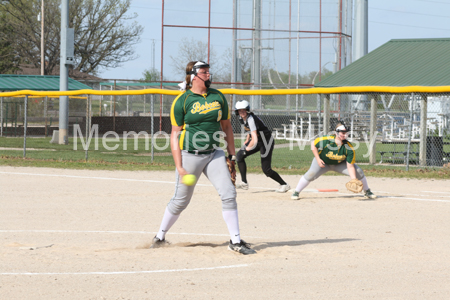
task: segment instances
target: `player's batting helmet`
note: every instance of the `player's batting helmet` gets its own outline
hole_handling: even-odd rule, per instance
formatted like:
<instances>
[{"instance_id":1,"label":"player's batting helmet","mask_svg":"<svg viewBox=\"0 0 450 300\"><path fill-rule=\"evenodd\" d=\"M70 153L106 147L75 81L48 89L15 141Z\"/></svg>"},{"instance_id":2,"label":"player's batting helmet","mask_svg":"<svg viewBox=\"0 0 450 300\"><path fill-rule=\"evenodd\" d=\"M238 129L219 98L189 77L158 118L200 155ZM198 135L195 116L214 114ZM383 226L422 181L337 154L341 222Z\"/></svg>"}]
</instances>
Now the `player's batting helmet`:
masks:
<instances>
[{"instance_id":1,"label":"player's batting helmet","mask_svg":"<svg viewBox=\"0 0 450 300\"><path fill-rule=\"evenodd\" d=\"M243 109L244 109L248 112L250 112L250 105L248 101L244 100L239 100L241 101L237 101L235 105L235 114L238 115L240 115L239 114L238 110Z\"/></svg>"}]
</instances>

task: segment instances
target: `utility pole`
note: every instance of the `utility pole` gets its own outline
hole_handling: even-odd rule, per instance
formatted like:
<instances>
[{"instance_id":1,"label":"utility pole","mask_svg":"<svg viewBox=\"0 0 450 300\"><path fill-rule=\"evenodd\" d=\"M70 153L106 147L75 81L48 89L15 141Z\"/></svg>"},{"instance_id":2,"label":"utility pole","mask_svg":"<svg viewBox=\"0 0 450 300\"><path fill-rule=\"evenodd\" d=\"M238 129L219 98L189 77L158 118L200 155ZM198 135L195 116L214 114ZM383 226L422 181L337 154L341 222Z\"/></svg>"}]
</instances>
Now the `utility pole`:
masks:
<instances>
[{"instance_id":1,"label":"utility pole","mask_svg":"<svg viewBox=\"0 0 450 300\"><path fill-rule=\"evenodd\" d=\"M45 57L44 55L45 51L44 46L44 0L42 0L41 5L41 15L40 13L41 21L41 75L44 75L44 71Z\"/></svg>"}]
</instances>

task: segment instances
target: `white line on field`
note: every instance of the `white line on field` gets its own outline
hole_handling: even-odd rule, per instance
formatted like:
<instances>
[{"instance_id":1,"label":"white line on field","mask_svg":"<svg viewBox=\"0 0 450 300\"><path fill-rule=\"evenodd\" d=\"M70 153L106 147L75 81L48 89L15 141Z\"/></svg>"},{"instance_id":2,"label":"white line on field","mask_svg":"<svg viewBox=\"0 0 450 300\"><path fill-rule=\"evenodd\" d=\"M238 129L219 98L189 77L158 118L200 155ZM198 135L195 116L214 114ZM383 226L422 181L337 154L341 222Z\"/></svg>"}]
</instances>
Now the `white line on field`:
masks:
<instances>
[{"instance_id":1,"label":"white line on field","mask_svg":"<svg viewBox=\"0 0 450 300\"><path fill-rule=\"evenodd\" d=\"M445 202L450 203L450 200L431 199L417 198L412 198L400 196L395 196L388 195L384 196L379 196L378 199L384 199L395 198L407 200L423 201L438 202ZM342 193L340 192L336 194L348 195L352 195L359 196L354 194L348 193ZM412 195L419 196L428 196L426 195L421 195L413 194ZM390 192L383 192L384 194L388 194ZM405 195L410 195L412 194L404 194ZM361 196L362 196L362 194L358 195Z\"/></svg>"},{"instance_id":2,"label":"white line on field","mask_svg":"<svg viewBox=\"0 0 450 300\"><path fill-rule=\"evenodd\" d=\"M58 177L70 178L85 179L92 179L107 180L128 181L142 182L157 183L164 183L173 184L176 182L172 181L162 181L154 180L132 179L123 178L103 177L94 177L84 176L68 175L64 175L42 174L25 173L7 172L0 172L0 174L20 175L37 176ZM197 184L197 186L213 186L211 185L201 184Z\"/></svg>"},{"instance_id":3,"label":"white line on field","mask_svg":"<svg viewBox=\"0 0 450 300\"><path fill-rule=\"evenodd\" d=\"M450 200L431 199L413 198L398 196L383 196L383 198L395 198L408 200L423 201L439 202L443 202L450 203Z\"/></svg>"},{"instance_id":4,"label":"white line on field","mask_svg":"<svg viewBox=\"0 0 450 300\"><path fill-rule=\"evenodd\" d=\"M443 193L447 194L450 192L446 192L434 191L423 191L421 192L430 193Z\"/></svg>"},{"instance_id":5,"label":"white line on field","mask_svg":"<svg viewBox=\"0 0 450 300\"><path fill-rule=\"evenodd\" d=\"M71 178L86 179L112 180L123 181L145 182L152 183L163 183L174 184L174 181L162 181L154 180L132 179L124 178L102 177L76 176L77 175L64 175L42 174L27 173L9 172L1 172L0 170L0 174L20 175L35 176L59 177ZM446 202L450 202L450 201L434 199L407 198L401 197L387 196L393 198L399 198L412 200L431 201ZM260 187L251 187L257 189L274 190L274 188ZM421 192L434 193L448 193L446 192L423 191ZM207 186L209 187L213 185L209 184L197 184L197 186ZM403 195L425 196L429 195L405 194ZM375 192L389 194L390 192L375 191ZM449 196L438 196L437 197L446 198ZM309 190L304 192L310 192ZM339 194L343 194L338 192L337 192Z\"/></svg>"},{"instance_id":6,"label":"white line on field","mask_svg":"<svg viewBox=\"0 0 450 300\"><path fill-rule=\"evenodd\" d=\"M200 271L222 269L237 268L250 266L247 264L242 264L238 265L223 266L204 268L182 269L157 270L145 271L127 271L105 272L57 272L53 273L49 272L40 273L26 272L8 272L0 273L0 275L51 275L49 276L56 275L110 275L133 274L141 274L160 273L179 272Z\"/></svg>"},{"instance_id":7,"label":"white line on field","mask_svg":"<svg viewBox=\"0 0 450 300\"><path fill-rule=\"evenodd\" d=\"M434 195L418 194L404 194L402 195L414 196L427 197L434 196L432 197L443 198L450 198L450 195L444 196Z\"/></svg>"},{"instance_id":8,"label":"white line on field","mask_svg":"<svg viewBox=\"0 0 450 300\"><path fill-rule=\"evenodd\" d=\"M112 180L121 181L147 182L148 183L162 183L175 184L175 181L164 181L154 180L132 179L123 178L103 177L91 177L87 176L65 175L43 174L28 173L8 172L0 172L0 174L19 175L36 176L59 177L69 178L86 179ZM257 187L253 187L251 188L258 189L275 190L275 188ZM196 186L204 186L211 187L214 185L210 184L196 184Z\"/></svg>"},{"instance_id":9,"label":"white line on field","mask_svg":"<svg viewBox=\"0 0 450 300\"><path fill-rule=\"evenodd\" d=\"M87 231L65 230L0 230L0 233L20 233L24 232L45 233L95 233L116 234L156 234L157 232L135 231ZM170 232L171 235L187 235L210 236L224 236L228 237L230 235L228 234L215 234L193 233L178 233Z\"/></svg>"},{"instance_id":10,"label":"white line on field","mask_svg":"<svg viewBox=\"0 0 450 300\"><path fill-rule=\"evenodd\" d=\"M0 230L0 233L28 233L26 232L35 233L88 233L111 234L149 234L154 235L158 232L136 231L92 231L66 230ZM208 236L225 237L229 237L229 234L219 234L197 233L182 233L170 232L170 235L177 235ZM259 239L264 237L250 236L245 236L248 238L255 238Z\"/></svg>"},{"instance_id":11,"label":"white line on field","mask_svg":"<svg viewBox=\"0 0 450 300\"><path fill-rule=\"evenodd\" d=\"M431 195L417 194L406 194L402 193L402 195L409 196L417 196L424 197L428 197ZM425 191L421 191L424 193L443 193L448 194L448 192L437 192ZM450 195L443 196L435 195L434 196L434 197L443 198L450 198ZM392 194L392 192L376 191L377 194L381 193L386 194Z\"/></svg>"}]
</instances>

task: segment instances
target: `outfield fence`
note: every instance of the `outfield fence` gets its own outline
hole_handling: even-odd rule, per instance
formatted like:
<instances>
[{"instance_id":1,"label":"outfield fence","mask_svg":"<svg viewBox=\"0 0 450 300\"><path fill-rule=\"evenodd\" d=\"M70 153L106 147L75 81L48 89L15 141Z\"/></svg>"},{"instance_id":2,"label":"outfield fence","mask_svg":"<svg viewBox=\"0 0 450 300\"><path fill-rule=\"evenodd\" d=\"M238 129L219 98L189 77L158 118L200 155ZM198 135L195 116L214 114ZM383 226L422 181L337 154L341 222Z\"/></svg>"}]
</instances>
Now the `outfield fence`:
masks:
<instances>
[{"instance_id":1,"label":"outfield fence","mask_svg":"<svg viewBox=\"0 0 450 300\"><path fill-rule=\"evenodd\" d=\"M343 120L350 129L349 140L355 145L358 163L377 165L390 165L432 167L441 167L450 161L450 87L354 87L332 88L241 90L215 86L225 94L231 108L236 101L244 99L250 102L251 110L263 120L273 133L273 141L276 146L273 157L274 166L281 168L295 168L309 165L312 158L309 144L315 137L331 132L339 120ZM2 144L0 150L3 155L41 158L115 160L119 156L122 162L171 162L170 148L167 140L171 130L169 113L172 102L180 92L175 90L135 88L123 88L119 90L87 90L63 92L25 91L0 93L1 107L0 119ZM69 145L51 144L59 125L59 95L69 95ZM244 137L244 132L235 115L230 114L236 141L236 147L239 148ZM47 153L26 151L30 147L48 149ZM252 156L249 161L250 165L258 166L260 157ZM17 150L18 142L14 142L14 137L23 141L23 151Z\"/></svg>"}]
</instances>

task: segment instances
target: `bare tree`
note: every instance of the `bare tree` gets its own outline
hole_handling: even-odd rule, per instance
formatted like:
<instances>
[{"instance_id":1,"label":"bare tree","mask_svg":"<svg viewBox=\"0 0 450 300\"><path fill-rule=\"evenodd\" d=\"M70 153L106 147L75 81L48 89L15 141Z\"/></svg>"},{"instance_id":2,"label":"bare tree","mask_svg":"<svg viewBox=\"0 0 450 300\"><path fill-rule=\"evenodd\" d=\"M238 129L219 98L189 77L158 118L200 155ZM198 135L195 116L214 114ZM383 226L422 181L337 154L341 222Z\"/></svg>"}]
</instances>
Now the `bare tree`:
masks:
<instances>
[{"instance_id":1,"label":"bare tree","mask_svg":"<svg viewBox=\"0 0 450 300\"><path fill-rule=\"evenodd\" d=\"M131 0L71 0L69 11L69 26L75 30L75 62L74 69L96 75L101 68L111 68L119 66L123 63L137 58L132 46L139 42L143 27L134 22L129 24L137 15L127 15ZM37 13L40 9L41 0L12 0L0 3L0 11L5 13L6 20L14 29L16 38L10 41L16 51L25 63L32 64L36 67L40 67L40 25L36 18ZM60 52L60 25L61 21L60 6L61 0L45 0L45 33L44 37L45 43L45 58L46 64L44 68L45 74L49 74L59 66Z\"/></svg>"},{"instance_id":2,"label":"bare tree","mask_svg":"<svg viewBox=\"0 0 450 300\"><path fill-rule=\"evenodd\" d=\"M251 78L251 71L252 53L251 49L239 49L238 52L237 58L239 62L241 78L236 78L237 82L241 81L242 82L250 82ZM224 58L224 77L222 81L231 82L232 63L232 51L230 47L225 51Z\"/></svg>"},{"instance_id":3,"label":"bare tree","mask_svg":"<svg viewBox=\"0 0 450 300\"><path fill-rule=\"evenodd\" d=\"M73 16L72 21L78 41L75 46L77 64L76 70L90 73L94 73L100 67L106 68L117 67L123 63L137 58L132 46L140 41L140 36L143 31L143 27L134 22L126 27L124 22L137 18L136 14L129 16L126 14L130 6L130 0L111 0L107 1L95 0L75 0L78 5L71 5L71 11Z\"/></svg>"},{"instance_id":4,"label":"bare tree","mask_svg":"<svg viewBox=\"0 0 450 300\"><path fill-rule=\"evenodd\" d=\"M208 62L208 44L201 41L193 38L190 39L186 38L182 38L180 44L177 56L170 56L172 62L171 64L175 70L177 78L184 78L185 74L186 68L187 63L191 61L196 61L198 60ZM216 81L220 78L223 71L223 67L221 63L217 58L216 52L212 46L210 52L210 59L211 71L214 75L213 80Z\"/></svg>"}]
</instances>

